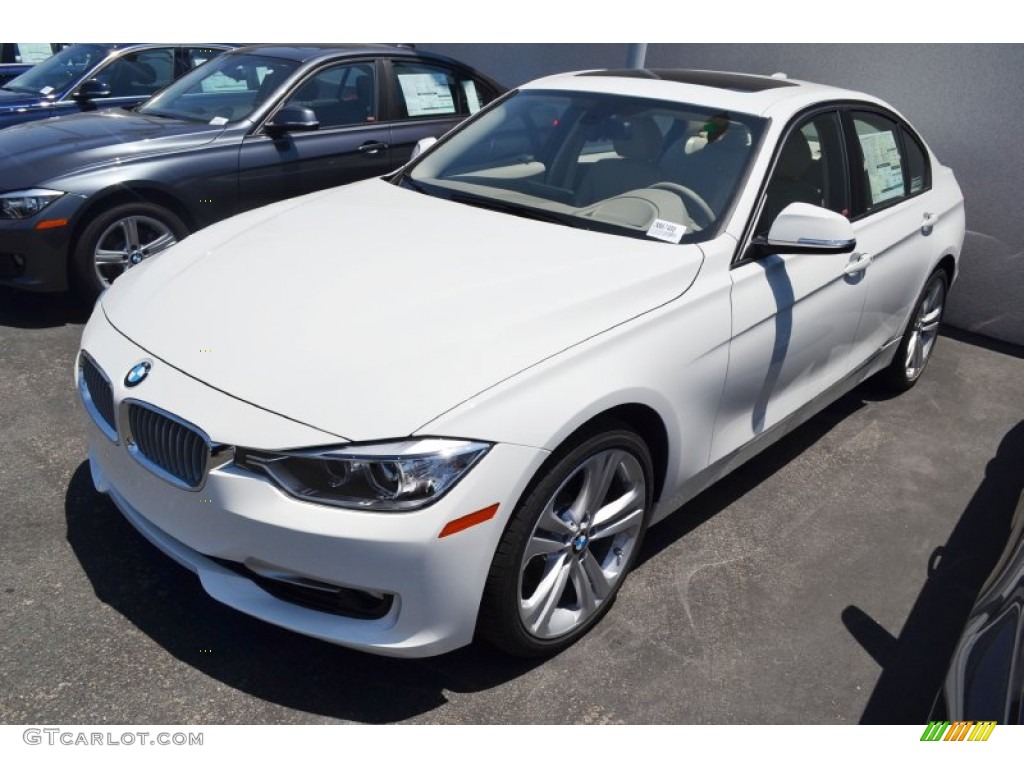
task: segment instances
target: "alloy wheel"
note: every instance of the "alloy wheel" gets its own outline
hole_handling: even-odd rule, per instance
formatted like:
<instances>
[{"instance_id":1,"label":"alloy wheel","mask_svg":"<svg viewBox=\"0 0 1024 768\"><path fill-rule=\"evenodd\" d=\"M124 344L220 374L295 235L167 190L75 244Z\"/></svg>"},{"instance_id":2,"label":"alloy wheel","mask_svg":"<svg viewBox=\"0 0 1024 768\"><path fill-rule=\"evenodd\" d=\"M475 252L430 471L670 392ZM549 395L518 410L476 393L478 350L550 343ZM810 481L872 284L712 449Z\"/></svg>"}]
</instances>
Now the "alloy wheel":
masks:
<instances>
[{"instance_id":1,"label":"alloy wheel","mask_svg":"<svg viewBox=\"0 0 1024 768\"><path fill-rule=\"evenodd\" d=\"M108 285L125 271L145 259L162 252L177 242L177 238L168 225L156 218L144 215L129 215L112 222L100 235L96 243L93 258L96 274L103 285Z\"/></svg>"},{"instance_id":2,"label":"alloy wheel","mask_svg":"<svg viewBox=\"0 0 1024 768\"><path fill-rule=\"evenodd\" d=\"M904 361L906 379L913 382L920 376L930 357L938 334L939 325L942 317L946 293L944 280L936 276L929 285L924 297L920 303L912 324Z\"/></svg>"},{"instance_id":3,"label":"alloy wheel","mask_svg":"<svg viewBox=\"0 0 1024 768\"><path fill-rule=\"evenodd\" d=\"M565 635L585 623L612 596L628 565L644 524L647 493L644 473L637 458L626 450L614 448L602 451L586 459L571 472L547 501L526 543L519 567L519 616L526 631L535 638L546 640Z\"/></svg>"}]
</instances>

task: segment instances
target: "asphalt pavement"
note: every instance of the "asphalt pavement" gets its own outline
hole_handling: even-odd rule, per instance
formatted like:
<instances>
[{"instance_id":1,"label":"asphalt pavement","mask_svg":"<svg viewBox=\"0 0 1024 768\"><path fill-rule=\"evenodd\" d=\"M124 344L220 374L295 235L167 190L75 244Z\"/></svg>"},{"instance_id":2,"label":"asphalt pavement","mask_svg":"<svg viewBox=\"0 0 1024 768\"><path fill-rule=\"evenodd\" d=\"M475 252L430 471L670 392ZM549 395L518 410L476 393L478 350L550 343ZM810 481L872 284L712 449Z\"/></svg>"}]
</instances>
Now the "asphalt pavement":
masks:
<instances>
[{"instance_id":1,"label":"asphalt pavement","mask_svg":"<svg viewBox=\"0 0 1024 768\"><path fill-rule=\"evenodd\" d=\"M870 384L860 387L648 533L640 562L602 623L583 640L554 659L524 662L475 645L435 659L408 661L369 656L298 636L242 615L207 598L195 578L144 541L90 484L83 433L84 415L73 386L72 367L86 311L69 307L65 296L32 296L0 288L0 723L251 724L348 722L369 723L923 723L973 595L995 560L1024 480L1024 350L957 333L943 335L923 379L909 392L892 399Z\"/></svg>"}]
</instances>

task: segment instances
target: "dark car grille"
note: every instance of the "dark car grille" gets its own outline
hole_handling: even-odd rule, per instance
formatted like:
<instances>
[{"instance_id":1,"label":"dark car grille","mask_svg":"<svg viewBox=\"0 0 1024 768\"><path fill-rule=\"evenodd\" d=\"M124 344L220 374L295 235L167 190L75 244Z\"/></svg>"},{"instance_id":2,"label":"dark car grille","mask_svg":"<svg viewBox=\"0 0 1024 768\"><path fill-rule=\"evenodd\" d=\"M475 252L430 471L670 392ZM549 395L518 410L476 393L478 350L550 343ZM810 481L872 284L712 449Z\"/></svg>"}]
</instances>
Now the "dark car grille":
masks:
<instances>
[{"instance_id":1,"label":"dark car grille","mask_svg":"<svg viewBox=\"0 0 1024 768\"><path fill-rule=\"evenodd\" d=\"M198 488L203 482L209 451L207 440L194 429L163 413L137 403L131 403L128 409L128 419L131 432L132 446L136 455L189 488Z\"/></svg>"},{"instance_id":2,"label":"dark car grille","mask_svg":"<svg viewBox=\"0 0 1024 768\"><path fill-rule=\"evenodd\" d=\"M81 372L86 391L82 394L88 395L87 405L93 406L89 410L94 419L101 420L109 430L109 434L116 434L112 388L108 380L90 358L83 354L81 360Z\"/></svg>"}]
</instances>

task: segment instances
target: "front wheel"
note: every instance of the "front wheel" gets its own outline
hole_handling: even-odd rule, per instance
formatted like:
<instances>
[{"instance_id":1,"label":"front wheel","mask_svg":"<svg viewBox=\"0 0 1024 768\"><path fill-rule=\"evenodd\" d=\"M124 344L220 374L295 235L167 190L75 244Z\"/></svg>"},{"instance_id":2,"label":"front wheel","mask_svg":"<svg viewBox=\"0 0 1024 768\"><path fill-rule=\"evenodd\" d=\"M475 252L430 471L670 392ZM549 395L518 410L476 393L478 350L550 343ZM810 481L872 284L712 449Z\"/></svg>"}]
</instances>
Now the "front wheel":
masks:
<instances>
[{"instance_id":1,"label":"front wheel","mask_svg":"<svg viewBox=\"0 0 1024 768\"><path fill-rule=\"evenodd\" d=\"M915 306L909 323L891 364L883 373L883 378L890 387L899 392L910 389L919 379L931 357L937 338L944 310L948 288L946 273L940 269L931 275Z\"/></svg>"},{"instance_id":2,"label":"front wheel","mask_svg":"<svg viewBox=\"0 0 1024 768\"><path fill-rule=\"evenodd\" d=\"M639 436L625 428L613 428L578 440L566 448L516 509L498 546L486 584L477 631L485 640L513 655L532 656L554 653L572 644L596 624L609 608L638 554L652 506L652 465L648 448Z\"/></svg>"},{"instance_id":3,"label":"front wheel","mask_svg":"<svg viewBox=\"0 0 1024 768\"><path fill-rule=\"evenodd\" d=\"M178 216L163 207L151 203L139 202L112 207L101 213L85 227L74 248L71 266L74 286L81 299L92 300L126 270L147 258L157 255L188 235L189 229Z\"/></svg>"}]
</instances>

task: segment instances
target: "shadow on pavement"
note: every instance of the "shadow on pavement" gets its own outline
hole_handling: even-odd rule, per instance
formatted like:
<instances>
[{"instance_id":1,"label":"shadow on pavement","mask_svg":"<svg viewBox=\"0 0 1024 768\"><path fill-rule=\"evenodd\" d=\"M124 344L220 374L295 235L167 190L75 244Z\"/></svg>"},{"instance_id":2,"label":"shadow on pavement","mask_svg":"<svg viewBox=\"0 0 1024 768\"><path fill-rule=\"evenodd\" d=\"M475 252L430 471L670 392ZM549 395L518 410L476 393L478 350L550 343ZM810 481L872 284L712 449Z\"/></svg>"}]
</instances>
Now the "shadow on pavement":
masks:
<instances>
[{"instance_id":1,"label":"shadow on pavement","mask_svg":"<svg viewBox=\"0 0 1024 768\"><path fill-rule=\"evenodd\" d=\"M995 455L986 468L986 474L945 544L935 549L925 564L926 580L898 638L893 637L873 619L856 606L849 606L842 612L842 621L851 634L883 669L860 721L866 724L921 724L927 722L931 706L944 678L953 652L981 587L996 564L1007 543L1014 513L1024 485L1024 421L1005 434Z\"/></svg>"},{"instance_id":2,"label":"shadow on pavement","mask_svg":"<svg viewBox=\"0 0 1024 768\"><path fill-rule=\"evenodd\" d=\"M832 404L776 443L701 493L667 518L650 529L645 536L637 568L735 502L799 456L840 423L863 407L865 403L876 399L875 386L872 382L866 382Z\"/></svg>"},{"instance_id":3,"label":"shadow on pavement","mask_svg":"<svg viewBox=\"0 0 1024 768\"><path fill-rule=\"evenodd\" d=\"M479 644L439 657L421 660L402 660L368 655L285 631L221 605L205 594L194 575L172 561L138 534L106 497L94 491L87 462L77 467L65 494L67 538L98 596L177 658L221 682L275 704L323 716L365 723L399 722L447 704L445 691L468 692L488 689L518 677L541 662L510 658Z\"/></svg>"},{"instance_id":4,"label":"shadow on pavement","mask_svg":"<svg viewBox=\"0 0 1024 768\"><path fill-rule=\"evenodd\" d=\"M85 324L93 309L67 293L35 293L18 290L0 285L0 325L15 328L37 329L54 327L72 324Z\"/></svg>"},{"instance_id":5,"label":"shadow on pavement","mask_svg":"<svg viewBox=\"0 0 1024 768\"><path fill-rule=\"evenodd\" d=\"M941 335L981 348L1020 359L1024 359L1024 346L1019 345L944 325L941 329Z\"/></svg>"}]
</instances>

